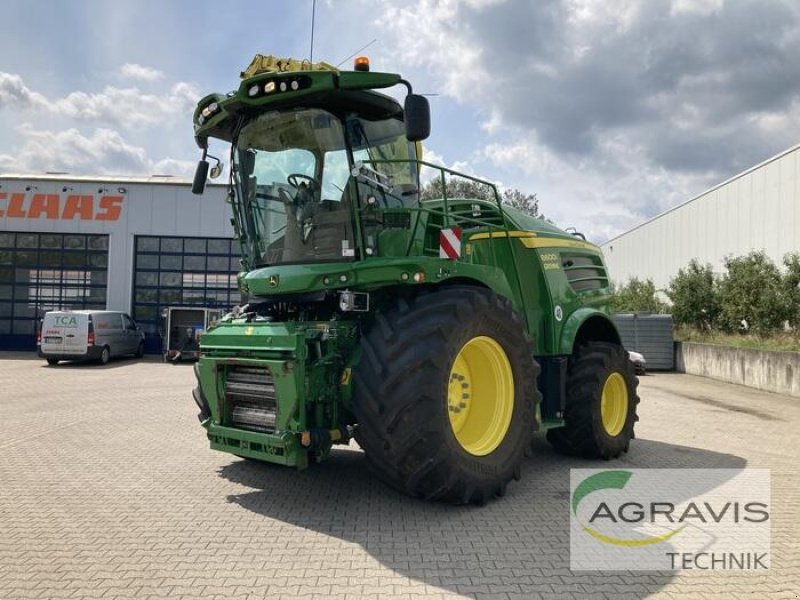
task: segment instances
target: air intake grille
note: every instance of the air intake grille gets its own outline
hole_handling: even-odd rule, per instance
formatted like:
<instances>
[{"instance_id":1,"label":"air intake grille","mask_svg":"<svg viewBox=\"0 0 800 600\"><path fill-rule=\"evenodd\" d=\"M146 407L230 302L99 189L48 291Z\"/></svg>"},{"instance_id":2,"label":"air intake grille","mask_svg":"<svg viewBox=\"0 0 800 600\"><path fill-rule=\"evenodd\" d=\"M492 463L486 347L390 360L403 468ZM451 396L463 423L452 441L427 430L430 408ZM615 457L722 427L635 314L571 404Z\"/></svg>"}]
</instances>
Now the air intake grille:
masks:
<instances>
[{"instance_id":1,"label":"air intake grille","mask_svg":"<svg viewBox=\"0 0 800 600\"><path fill-rule=\"evenodd\" d=\"M225 396L226 404L231 408L231 425L238 428L253 431L268 433L274 433L277 411L277 399L273 380L267 368L251 367L236 367L228 371L225 383Z\"/></svg>"},{"instance_id":2,"label":"air intake grille","mask_svg":"<svg viewBox=\"0 0 800 600\"><path fill-rule=\"evenodd\" d=\"M596 290L608 287L608 280L605 268L602 263L600 257L575 254L561 253L562 267L571 286L576 293L592 290Z\"/></svg>"}]
</instances>

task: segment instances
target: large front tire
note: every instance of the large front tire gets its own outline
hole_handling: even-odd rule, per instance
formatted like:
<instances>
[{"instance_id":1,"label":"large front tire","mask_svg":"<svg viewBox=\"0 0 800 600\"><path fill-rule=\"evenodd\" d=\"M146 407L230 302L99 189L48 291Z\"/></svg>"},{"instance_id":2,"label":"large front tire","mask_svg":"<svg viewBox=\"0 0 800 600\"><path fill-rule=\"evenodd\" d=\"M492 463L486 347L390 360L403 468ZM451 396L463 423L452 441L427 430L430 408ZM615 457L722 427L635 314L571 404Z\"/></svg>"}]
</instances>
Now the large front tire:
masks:
<instances>
[{"instance_id":1,"label":"large front tire","mask_svg":"<svg viewBox=\"0 0 800 600\"><path fill-rule=\"evenodd\" d=\"M539 368L533 357L533 347L522 320L507 300L485 289L459 286L428 292L414 298L398 300L392 308L378 314L375 323L362 340L362 357L353 374L354 389L353 406L359 425L355 435L374 471L391 485L411 495L457 503L481 503L503 494L509 481L520 476L521 464L535 428L535 410L540 398L536 385Z\"/></svg>"},{"instance_id":2,"label":"large front tire","mask_svg":"<svg viewBox=\"0 0 800 600\"><path fill-rule=\"evenodd\" d=\"M630 442L634 437L634 426L638 418L636 411L639 400L636 390L638 383L633 366L623 348L616 344L594 342L582 346L570 360L567 378L567 402L565 412L565 426L547 431L547 440L561 453L588 458L615 458L628 450Z\"/></svg>"}]
</instances>

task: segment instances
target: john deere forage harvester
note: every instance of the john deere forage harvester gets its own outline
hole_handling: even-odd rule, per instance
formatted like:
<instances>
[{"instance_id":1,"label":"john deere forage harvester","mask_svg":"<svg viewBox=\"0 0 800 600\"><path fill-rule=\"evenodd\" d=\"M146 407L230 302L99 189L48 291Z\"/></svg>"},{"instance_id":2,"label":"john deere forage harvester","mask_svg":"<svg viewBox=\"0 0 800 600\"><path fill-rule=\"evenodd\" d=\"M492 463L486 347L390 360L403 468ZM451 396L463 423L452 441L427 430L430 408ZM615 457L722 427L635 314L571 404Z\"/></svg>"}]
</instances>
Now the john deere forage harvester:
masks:
<instances>
[{"instance_id":1,"label":"john deere forage harvester","mask_svg":"<svg viewBox=\"0 0 800 600\"><path fill-rule=\"evenodd\" d=\"M508 481L517 477L535 431L544 429L556 450L589 457L615 457L628 449L636 420L637 380L608 312L609 282L600 249L586 241L501 203L493 185L421 161L418 143L429 135L429 104L398 74L369 72L367 60L357 59L355 71L341 71L326 65L258 55L244 73L237 91L203 97L194 114L195 138L204 153L195 180L194 193L202 193L208 173L207 149L210 137L230 144L230 202L243 259L238 284L250 303L227 316L203 335L194 396L212 448L240 456L303 469L326 458L333 446L355 437L375 472L388 483L412 495L461 503L479 503L504 494ZM488 187L490 200L448 197L446 179L457 176ZM441 181L442 198L426 199L420 193L420 170ZM404 106L376 89L406 87Z\"/></svg>"}]
</instances>

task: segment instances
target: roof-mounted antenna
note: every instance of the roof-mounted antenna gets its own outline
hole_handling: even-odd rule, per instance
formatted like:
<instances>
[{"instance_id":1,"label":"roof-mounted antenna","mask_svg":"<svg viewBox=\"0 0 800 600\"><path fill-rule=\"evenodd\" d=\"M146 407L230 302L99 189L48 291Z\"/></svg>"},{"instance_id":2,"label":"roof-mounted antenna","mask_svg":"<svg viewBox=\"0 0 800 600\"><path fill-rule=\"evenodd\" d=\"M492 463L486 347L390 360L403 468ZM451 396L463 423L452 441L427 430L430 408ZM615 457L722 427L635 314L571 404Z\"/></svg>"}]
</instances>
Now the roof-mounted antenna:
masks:
<instances>
[{"instance_id":1,"label":"roof-mounted antenna","mask_svg":"<svg viewBox=\"0 0 800 600\"><path fill-rule=\"evenodd\" d=\"M312 9L311 30L310 53L309 63L313 64L313 58L314 36L315 13L316 0L312 0Z\"/></svg>"},{"instance_id":2,"label":"roof-mounted antenna","mask_svg":"<svg viewBox=\"0 0 800 600\"><path fill-rule=\"evenodd\" d=\"M355 56L373 44L378 40L374 39L367 44L363 46L341 61L336 65L336 69L337 68L347 61Z\"/></svg>"}]
</instances>

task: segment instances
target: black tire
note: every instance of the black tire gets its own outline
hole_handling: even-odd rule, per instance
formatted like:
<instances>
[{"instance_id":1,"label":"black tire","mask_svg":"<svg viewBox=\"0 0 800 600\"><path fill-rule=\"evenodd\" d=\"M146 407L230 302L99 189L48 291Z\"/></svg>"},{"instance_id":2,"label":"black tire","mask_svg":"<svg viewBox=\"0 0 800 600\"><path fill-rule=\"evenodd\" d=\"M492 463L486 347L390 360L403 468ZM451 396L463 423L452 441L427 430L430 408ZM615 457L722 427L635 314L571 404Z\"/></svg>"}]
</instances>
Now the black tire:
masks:
<instances>
[{"instance_id":1,"label":"black tire","mask_svg":"<svg viewBox=\"0 0 800 600\"><path fill-rule=\"evenodd\" d=\"M136 358L142 358L144 355L145 347L144 342L140 342L140 343L137 348L135 355Z\"/></svg>"},{"instance_id":2,"label":"black tire","mask_svg":"<svg viewBox=\"0 0 800 600\"><path fill-rule=\"evenodd\" d=\"M622 453L628 451L630 442L634 437L634 426L638 418L636 411L639 400L637 393L638 380L627 354L618 344L594 342L582 346L570 360L566 385L565 426L547 431L547 438L557 451L568 455L604 459L616 458ZM614 373L621 375L624 380L627 393L627 405L623 423L618 433L611 435L603 424L601 405L603 387Z\"/></svg>"},{"instance_id":3,"label":"black tire","mask_svg":"<svg viewBox=\"0 0 800 600\"><path fill-rule=\"evenodd\" d=\"M59 359L51 358L47 358L49 359L46 359L48 365L50 366L54 366L58 365L59 361Z\"/></svg>"},{"instance_id":4,"label":"black tire","mask_svg":"<svg viewBox=\"0 0 800 600\"><path fill-rule=\"evenodd\" d=\"M521 317L514 312L509 301L483 288L456 286L424 293L412 299L400 299L390 308L377 314L375 323L362 339L362 358L353 373L353 405L358 424L355 437L365 452L370 466L384 481L410 495L452 502L482 504L490 498L503 495L509 480L520 477L521 464L536 427L535 408L541 397L535 384L540 369L533 357L533 346ZM513 398L508 428L498 435L497 446L483 455L469 453L456 438L448 411L460 412L448 404L448 388L455 359L468 340L484 336L500 347L508 360L513 378Z\"/></svg>"},{"instance_id":5,"label":"black tire","mask_svg":"<svg viewBox=\"0 0 800 600\"><path fill-rule=\"evenodd\" d=\"M109 363L110 357L110 350L108 346L104 346L101 351L101 354L98 361L101 365L105 365Z\"/></svg>"}]
</instances>

